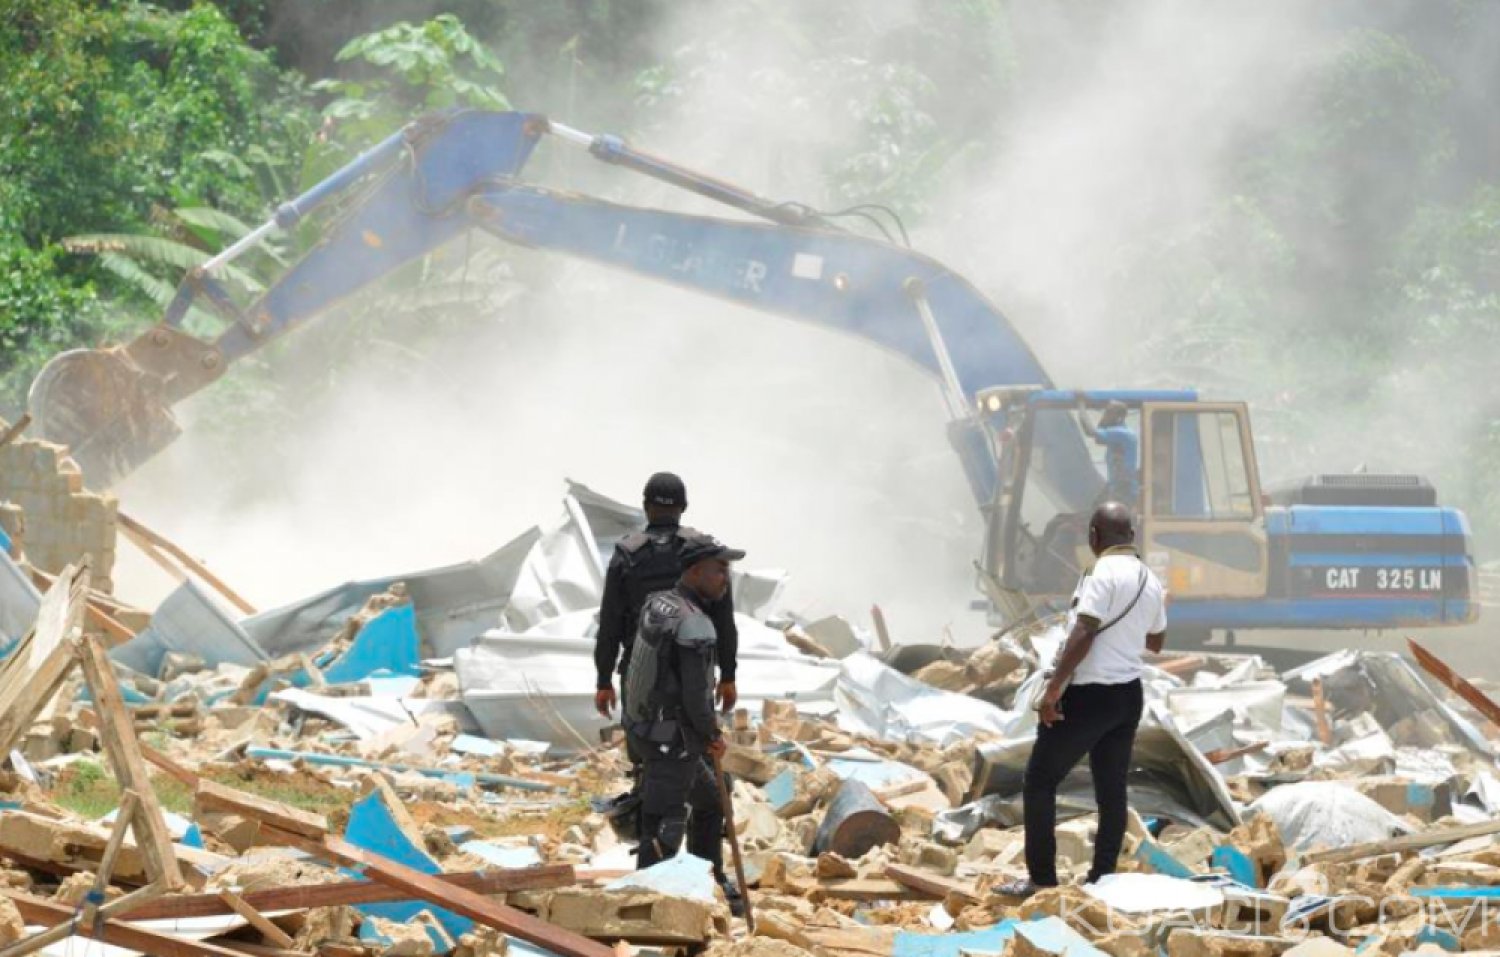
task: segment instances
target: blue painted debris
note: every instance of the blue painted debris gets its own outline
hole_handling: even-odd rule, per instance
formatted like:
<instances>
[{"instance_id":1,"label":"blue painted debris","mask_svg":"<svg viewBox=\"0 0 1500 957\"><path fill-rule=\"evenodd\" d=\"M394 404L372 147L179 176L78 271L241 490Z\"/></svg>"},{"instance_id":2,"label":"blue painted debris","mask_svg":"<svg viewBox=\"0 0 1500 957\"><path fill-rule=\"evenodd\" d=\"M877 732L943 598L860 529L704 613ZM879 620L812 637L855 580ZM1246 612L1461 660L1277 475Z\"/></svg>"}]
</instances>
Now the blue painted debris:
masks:
<instances>
[{"instance_id":1,"label":"blue painted debris","mask_svg":"<svg viewBox=\"0 0 1500 957\"><path fill-rule=\"evenodd\" d=\"M555 785L493 773L456 771L401 764L383 763L349 756L258 747L246 747L245 756L262 760L304 761L308 764L347 767L368 767L400 772L414 772L453 783L461 787L471 787L476 784L494 787L505 787L533 791L555 791L560 789Z\"/></svg>"},{"instance_id":2,"label":"blue painted debris","mask_svg":"<svg viewBox=\"0 0 1500 957\"><path fill-rule=\"evenodd\" d=\"M827 761L825 766L831 770L842 780L857 780L876 791L924 776L922 772L906 764L885 759L867 749L855 748Z\"/></svg>"},{"instance_id":3,"label":"blue painted debris","mask_svg":"<svg viewBox=\"0 0 1500 957\"><path fill-rule=\"evenodd\" d=\"M1164 847L1153 840L1140 840L1133 855L1134 859L1156 873L1186 880L1192 879L1196 873L1179 861Z\"/></svg>"},{"instance_id":4,"label":"blue painted debris","mask_svg":"<svg viewBox=\"0 0 1500 957\"><path fill-rule=\"evenodd\" d=\"M1253 861L1239 849L1228 845L1221 845L1213 849L1211 857L1212 866L1224 869L1238 882L1252 888L1259 888L1257 869Z\"/></svg>"},{"instance_id":5,"label":"blue painted debris","mask_svg":"<svg viewBox=\"0 0 1500 957\"><path fill-rule=\"evenodd\" d=\"M1466 900L1500 900L1500 886L1428 886L1410 888L1408 892L1415 897L1426 897L1447 900L1461 901Z\"/></svg>"},{"instance_id":6,"label":"blue painted debris","mask_svg":"<svg viewBox=\"0 0 1500 957\"><path fill-rule=\"evenodd\" d=\"M473 839L475 833L474 828L468 825L457 824L443 827L444 833L456 844L460 844Z\"/></svg>"},{"instance_id":7,"label":"blue painted debris","mask_svg":"<svg viewBox=\"0 0 1500 957\"><path fill-rule=\"evenodd\" d=\"M536 849L529 847L509 847L482 840L469 840L458 845L460 851L473 855L497 867L504 868L521 868L539 865L543 862Z\"/></svg>"},{"instance_id":8,"label":"blue painted debris","mask_svg":"<svg viewBox=\"0 0 1500 957\"><path fill-rule=\"evenodd\" d=\"M361 681L380 670L395 675L417 676L418 672L419 644L414 608L409 604L388 608L361 628L343 654L325 666L318 664L328 685Z\"/></svg>"},{"instance_id":9,"label":"blue painted debris","mask_svg":"<svg viewBox=\"0 0 1500 957\"><path fill-rule=\"evenodd\" d=\"M382 791L376 789L353 804L344 837L352 844L378 854L426 874L439 874L442 868L424 850L413 844L402 830L384 799ZM355 908L362 913L399 922L409 922L424 910L430 911L453 941L473 929L473 921L445 909L435 908L429 903L415 900L359 905ZM449 943L429 929L429 935L437 952L446 953L450 948ZM356 871L347 872L358 877Z\"/></svg>"},{"instance_id":10,"label":"blue painted debris","mask_svg":"<svg viewBox=\"0 0 1500 957\"><path fill-rule=\"evenodd\" d=\"M773 778L764 786L763 790L773 810L779 811L793 800L795 796L795 783L798 776L789 769L781 772Z\"/></svg>"}]
</instances>

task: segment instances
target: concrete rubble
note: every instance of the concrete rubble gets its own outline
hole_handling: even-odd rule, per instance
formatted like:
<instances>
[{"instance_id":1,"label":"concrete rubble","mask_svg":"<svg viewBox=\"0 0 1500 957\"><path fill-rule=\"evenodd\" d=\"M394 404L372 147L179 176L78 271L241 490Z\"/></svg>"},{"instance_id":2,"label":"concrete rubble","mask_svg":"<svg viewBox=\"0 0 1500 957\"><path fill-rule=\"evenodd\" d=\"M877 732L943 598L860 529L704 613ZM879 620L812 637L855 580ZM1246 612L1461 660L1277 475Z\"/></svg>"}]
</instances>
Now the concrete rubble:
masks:
<instances>
[{"instance_id":1,"label":"concrete rubble","mask_svg":"<svg viewBox=\"0 0 1500 957\"><path fill-rule=\"evenodd\" d=\"M1279 674L1255 656L1169 653L1153 661L1130 787L1132 816L1116 876L1084 887L1096 822L1086 765L1062 786L1058 848L1066 884L1021 902L998 893L1003 882L1024 875L1020 787L1036 719L1021 706L1062 637L1056 624L1008 631L978 650L906 645L886 649L845 619L801 620L777 606L782 575L747 573L738 581L742 707L727 718L736 823L757 920L752 937L698 860L686 856L635 874L631 850L589 800L629 788L617 728L591 714L592 621L610 548L641 516L582 486L570 485L559 522L532 529L478 562L332 587L285 608L248 615L193 578L151 615L114 604L105 580L80 596L80 633L105 636L124 707L112 710L88 673L58 676L58 692L23 719L0 779L0 945L115 903L155 880L155 854L138 823L117 849L110 811L128 815L114 760L121 740L144 756L182 883L122 911L75 929L134 953L383 955L598 954L623 941L628 952L684 950L726 957L957 957L961 954L1262 957L1500 950L1500 784L1492 713L1400 655L1344 651ZM36 540L13 535L0 558L0 628L15 648L55 595L31 562ZM22 443L9 447L26 474L66 469ZM99 612L124 634L100 631ZM76 506L85 525L98 509Z\"/></svg>"}]
</instances>

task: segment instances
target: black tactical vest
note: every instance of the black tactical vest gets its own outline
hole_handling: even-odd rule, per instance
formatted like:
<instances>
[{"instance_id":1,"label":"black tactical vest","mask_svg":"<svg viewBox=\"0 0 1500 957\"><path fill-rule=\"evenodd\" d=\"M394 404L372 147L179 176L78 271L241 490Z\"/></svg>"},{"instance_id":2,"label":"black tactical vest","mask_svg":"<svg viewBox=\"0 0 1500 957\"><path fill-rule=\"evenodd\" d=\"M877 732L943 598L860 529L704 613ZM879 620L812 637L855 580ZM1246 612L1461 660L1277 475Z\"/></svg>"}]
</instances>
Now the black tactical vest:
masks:
<instances>
[{"instance_id":1,"label":"black tactical vest","mask_svg":"<svg viewBox=\"0 0 1500 957\"><path fill-rule=\"evenodd\" d=\"M631 665L625 680L625 726L649 737L652 733L648 725L675 718L682 703L682 685L667 659L676 652L672 646L679 644L692 652L690 660L694 666L708 668L704 686L711 687L715 660L715 633L713 625L705 613L675 591L665 591L654 596L647 602Z\"/></svg>"},{"instance_id":2,"label":"black tactical vest","mask_svg":"<svg viewBox=\"0 0 1500 957\"><path fill-rule=\"evenodd\" d=\"M624 557L625 565L626 609L630 630L625 637L624 659L629 660L631 647L648 595L673 588L681 574L680 553L686 538L699 534L687 526L666 529L653 529L634 533L622 540L617 547Z\"/></svg>"}]
</instances>

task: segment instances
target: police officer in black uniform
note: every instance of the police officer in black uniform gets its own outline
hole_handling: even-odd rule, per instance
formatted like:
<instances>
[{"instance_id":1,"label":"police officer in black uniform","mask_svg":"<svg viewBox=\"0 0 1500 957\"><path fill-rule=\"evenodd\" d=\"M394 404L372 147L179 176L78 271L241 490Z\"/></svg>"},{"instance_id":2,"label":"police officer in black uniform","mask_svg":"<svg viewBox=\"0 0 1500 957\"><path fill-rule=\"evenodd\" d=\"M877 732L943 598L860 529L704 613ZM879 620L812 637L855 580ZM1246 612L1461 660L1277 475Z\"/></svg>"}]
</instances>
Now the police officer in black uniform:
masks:
<instances>
[{"instance_id":1,"label":"police officer in black uniform","mask_svg":"<svg viewBox=\"0 0 1500 957\"><path fill-rule=\"evenodd\" d=\"M729 548L710 536L698 534L686 538L680 552L682 572L674 588L648 597L625 680L623 710L625 730L642 763L638 866L643 869L676 854L686 837L689 852L712 863L714 874L737 914L744 904L724 873L722 857L723 815L711 757L722 757L727 748L714 709L714 685L718 639L715 624L708 609L726 596L730 562L744 557L745 552Z\"/></svg>"},{"instance_id":2,"label":"police officer in black uniform","mask_svg":"<svg viewBox=\"0 0 1500 957\"><path fill-rule=\"evenodd\" d=\"M612 679L618 663L624 692L633 643L647 595L674 587L681 570L680 552L687 538L701 534L679 523L688 503L684 483L674 473L660 472L652 475L645 485L643 506L648 523L645 529L619 541L606 573L595 647L596 681L595 706L600 715L607 718L617 701ZM714 698L727 713L737 702L735 682L738 634L734 620L732 594L727 588L722 597L709 603L708 610L717 634L719 675Z\"/></svg>"}]
</instances>

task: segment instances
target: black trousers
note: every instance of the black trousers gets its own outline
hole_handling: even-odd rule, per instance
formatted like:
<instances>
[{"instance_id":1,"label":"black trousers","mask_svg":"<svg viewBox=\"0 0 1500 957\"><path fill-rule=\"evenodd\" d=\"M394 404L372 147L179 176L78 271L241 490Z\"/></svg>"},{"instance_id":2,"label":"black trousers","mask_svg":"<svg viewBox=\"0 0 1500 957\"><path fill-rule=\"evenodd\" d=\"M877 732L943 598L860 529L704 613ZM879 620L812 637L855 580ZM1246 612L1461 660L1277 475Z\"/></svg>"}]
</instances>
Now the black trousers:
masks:
<instances>
[{"instance_id":1,"label":"black trousers","mask_svg":"<svg viewBox=\"0 0 1500 957\"><path fill-rule=\"evenodd\" d=\"M1070 685L1059 701L1064 720L1040 727L1026 768L1023 786L1026 863L1031 881L1038 886L1058 885L1056 862L1056 798L1059 785L1082 757L1088 756L1098 810L1098 822L1093 863L1087 879L1091 882L1115 870L1127 822L1127 779L1135 734L1143 709L1143 687L1139 680L1117 685L1092 684Z\"/></svg>"},{"instance_id":2,"label":"black trousers","mask_svg":"<svg viewBox=\"0 0 1500 957\"><path fill-rule=\"evenodd\" d=\"M689 753L667 756L651 753L648 746L638 747L638 751L647 755L642 764L641 782L640 841L637 851L637 867L644 869L676 854L685 837L689 852L711 862L716 881L725 882L722 845L724 824L719 792L711 762L706 755Z\"/></svg>"}]
</instances>

